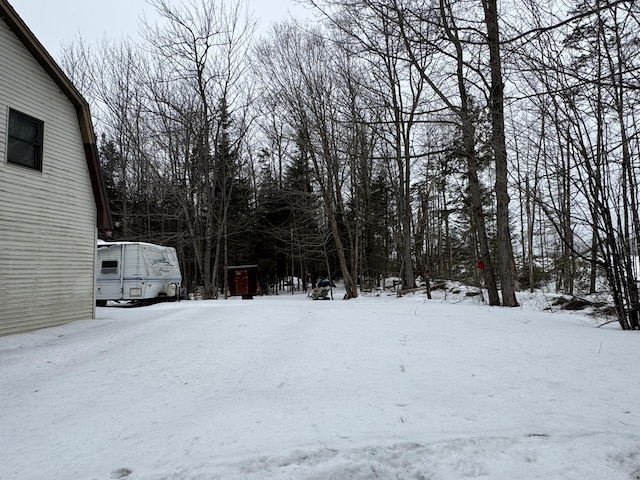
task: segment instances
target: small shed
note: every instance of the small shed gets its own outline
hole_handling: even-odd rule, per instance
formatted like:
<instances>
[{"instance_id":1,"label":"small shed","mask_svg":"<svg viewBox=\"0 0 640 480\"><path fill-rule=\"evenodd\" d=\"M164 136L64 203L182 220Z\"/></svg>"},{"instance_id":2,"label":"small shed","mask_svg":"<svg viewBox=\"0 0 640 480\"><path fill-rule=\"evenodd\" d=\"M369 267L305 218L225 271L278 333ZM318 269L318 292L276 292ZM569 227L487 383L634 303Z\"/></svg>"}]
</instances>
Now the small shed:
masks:
<instances>
[{"instance_id":1,"label":"small shed","mask_svg":"<svg viewBox=\"0 0 640 480\"><path fill-rule=\"evenodd\" d=\"M240 296L246 299L251 299L255 295L260 295L262 292L260 284L260 278L258 265L239 265L227 267L228 296Z\"/></svg>"}]
</instances>

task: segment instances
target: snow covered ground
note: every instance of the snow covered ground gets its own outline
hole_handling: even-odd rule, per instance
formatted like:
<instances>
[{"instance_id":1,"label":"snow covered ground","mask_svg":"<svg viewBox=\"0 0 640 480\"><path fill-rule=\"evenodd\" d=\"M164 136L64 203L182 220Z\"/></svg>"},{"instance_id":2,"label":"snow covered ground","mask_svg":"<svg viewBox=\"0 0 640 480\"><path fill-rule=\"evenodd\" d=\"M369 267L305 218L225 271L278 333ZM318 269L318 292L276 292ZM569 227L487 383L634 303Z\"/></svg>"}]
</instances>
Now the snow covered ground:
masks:
<instances>
[{"instance_id":1,"label":"snow covered ground","mask_svg":"<svg viewBox=\"0 0 640 480\"><path fill-rule=\"evenodd\" d=\"M640 479L640 334L620 331L615 323L598 329L594 320L580 313L543 312L544 298L523 296L521 309L490 308L470 299L437 293L432 301L422 295L363 297L350 301L311 301L302 294L261 297L251 300L188 301L137 308L99 308L98 318L26 334L0 337L0 480L125 479L129 480L316 479Z\"/></svg>"}]
</instances>

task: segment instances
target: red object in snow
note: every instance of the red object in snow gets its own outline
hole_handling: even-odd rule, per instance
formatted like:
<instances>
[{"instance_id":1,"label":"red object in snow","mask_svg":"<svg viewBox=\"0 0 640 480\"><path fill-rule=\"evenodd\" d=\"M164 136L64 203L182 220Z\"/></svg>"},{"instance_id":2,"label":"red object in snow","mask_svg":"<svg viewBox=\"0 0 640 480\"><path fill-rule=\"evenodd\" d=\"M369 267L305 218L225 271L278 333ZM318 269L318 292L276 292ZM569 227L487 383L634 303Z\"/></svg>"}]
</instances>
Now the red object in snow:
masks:
<instances>
[{"instance_id":1,"label":"red object in snow","mask_svg":"<svg viewBox=\"0 0 640 480\"><path fill-rule=\"evenodd\" d=\"M479 261L477 264L478 269L484 269L484 263L483 261Z\"/></svg>"}]
</instances>

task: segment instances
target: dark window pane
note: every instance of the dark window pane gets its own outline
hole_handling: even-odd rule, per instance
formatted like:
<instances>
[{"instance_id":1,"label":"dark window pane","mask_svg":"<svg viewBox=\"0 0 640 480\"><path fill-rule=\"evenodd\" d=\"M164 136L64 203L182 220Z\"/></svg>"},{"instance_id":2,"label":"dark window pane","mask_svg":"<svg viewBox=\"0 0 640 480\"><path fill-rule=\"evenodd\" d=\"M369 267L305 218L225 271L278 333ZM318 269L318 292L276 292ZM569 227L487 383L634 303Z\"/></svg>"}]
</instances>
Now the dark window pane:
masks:
<instances>
[{"instance_id":1,"label":"dark window pane","mask_svg":"<svg viewBox=\"0 0 640 480\"><path fill-rule=\"evenodd\" d=\"M106 260L102 262L101 270L101 274L115 274L117 273L117 269L118 263L117 261Z\"/></svg>"},{"instance_id":2,"label":"dark window pane","mask_svg":"<svg viewBox=\"0 0 640 480\"><path fill-rule=\"evenodd\" d=\"M9 114L7 157L7 162L41 170L42 164L42 152L43 122L10 109Z\"/></svg>"},{"instance_id":3,"label":"dark window pane","mask_svg":"<svg viewBox=\"0 0 640 480\"><path fill-rule=\"evenodd\" d=\"M33 168L40 168L36 163L37 155L37 147L29 143L11 137L9 138L8 153L8 161L11 163L17 164Z\"/></svg>"},{"instance_id":4,"label":"dark window pane","mask_svg":"<svg viewBox=\"0 0 640 480\"><path fill-rule=\"evenodd\" d=\"M19 115L14 115L10 117L9 130L9 135L13 137L33 143L39 143L40 135L39 131L40 129L38 123L33 121L34 120L27 119Z\"/></svg>"}]
</instances>

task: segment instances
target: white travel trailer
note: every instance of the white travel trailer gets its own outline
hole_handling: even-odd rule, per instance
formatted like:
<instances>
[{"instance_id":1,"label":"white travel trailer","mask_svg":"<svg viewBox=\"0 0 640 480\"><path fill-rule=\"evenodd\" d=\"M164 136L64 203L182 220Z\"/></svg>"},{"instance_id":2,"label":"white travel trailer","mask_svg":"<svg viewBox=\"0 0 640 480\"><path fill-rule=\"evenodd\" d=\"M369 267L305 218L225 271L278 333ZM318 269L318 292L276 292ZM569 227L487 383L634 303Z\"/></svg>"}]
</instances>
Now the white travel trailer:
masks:
<instances>
[{"instance_id":1,"label":"white travel trailer","mask_svg":"<svg viewBox=\"0 0 640 480\"><path fill-rule=\"evenodd\" d=\"M179 298L182 279L175 248L140 242L107 242L99 241L97 245L96 280L96 304L103 307L108 300L118 301L123 300L145 302L164 299L175 300Z\"/></svg>"}]
</instances>

